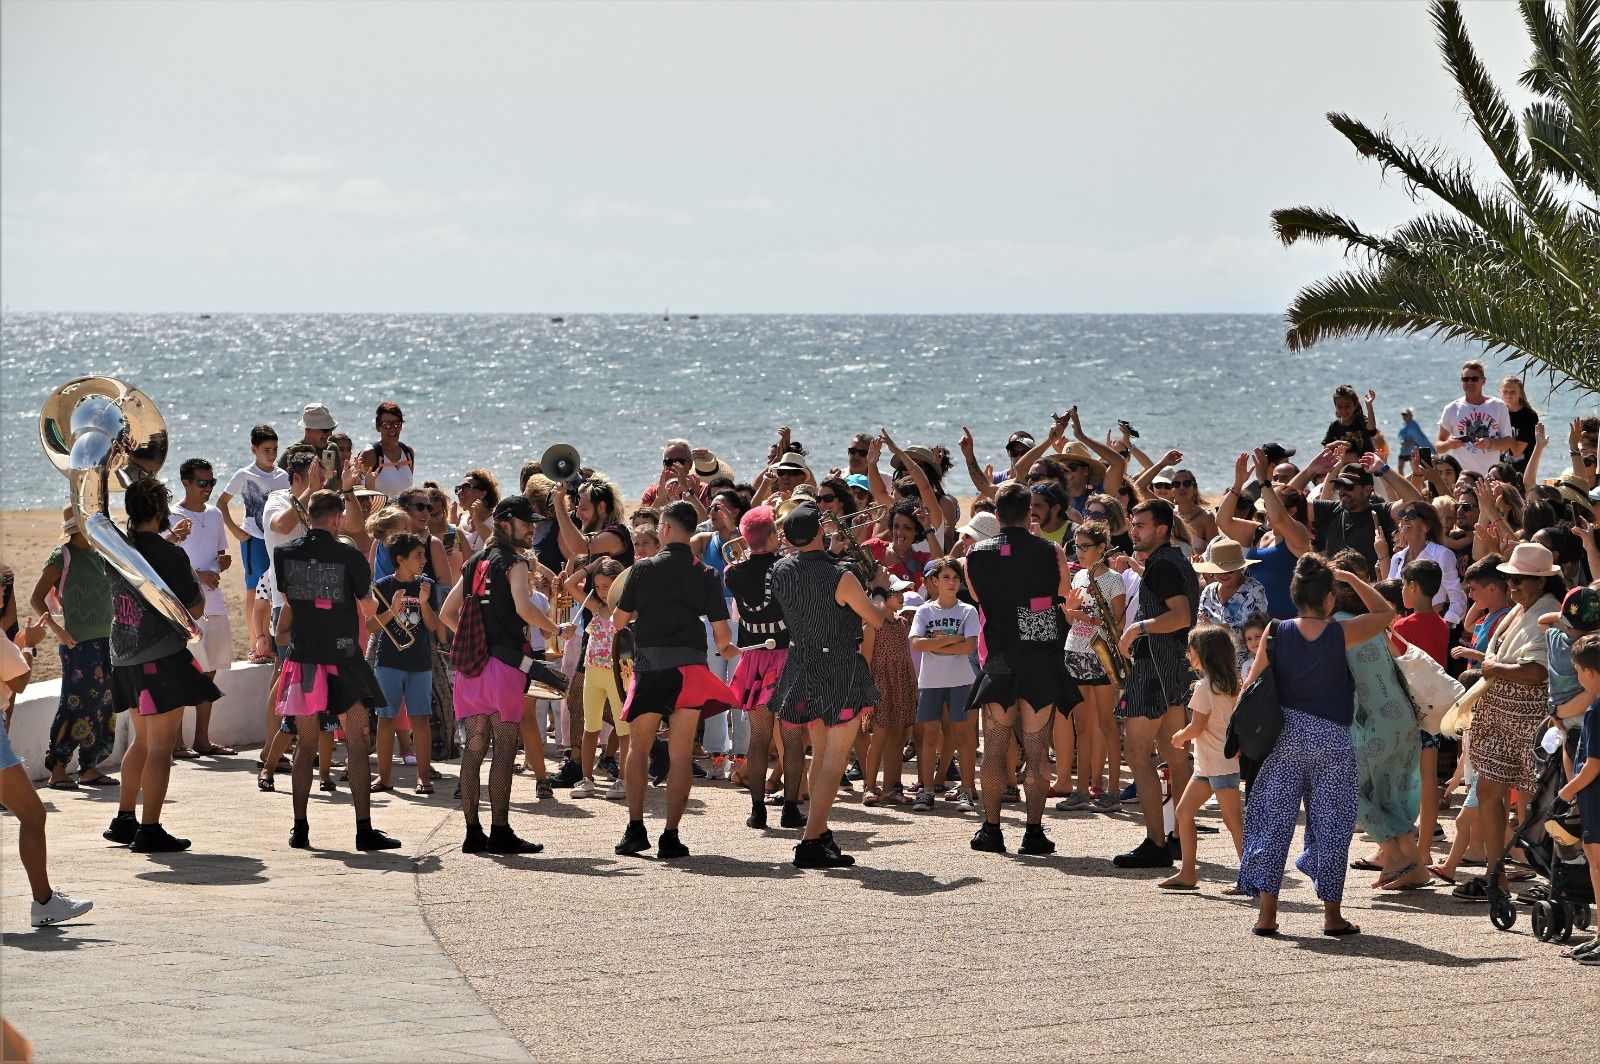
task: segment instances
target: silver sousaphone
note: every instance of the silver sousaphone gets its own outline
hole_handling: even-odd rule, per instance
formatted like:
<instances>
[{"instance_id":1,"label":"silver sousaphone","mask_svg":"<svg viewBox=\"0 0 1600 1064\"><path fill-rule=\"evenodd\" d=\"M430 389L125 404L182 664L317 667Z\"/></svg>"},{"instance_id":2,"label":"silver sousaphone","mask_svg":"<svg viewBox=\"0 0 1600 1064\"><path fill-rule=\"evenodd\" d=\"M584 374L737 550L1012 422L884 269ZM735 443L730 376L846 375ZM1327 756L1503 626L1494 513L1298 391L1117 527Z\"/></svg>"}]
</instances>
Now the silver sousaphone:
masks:
<instances>
[{"instance_id":1,"label":"silver sousaphone","mask_svg":"<svg viewBox=\"0 0 1600 1064\"><path fill-rule=\"evenodd\" d=\"M201 639L200 629L186 607L110 518L108 510L109 494L157 474L168 454L167 424L152 400L143 392L115 378L92 376L78 378L56 389L46 401L40 415L40 437L45 454L58 471L68 478L71 503L78 525L96 552L151 606L177 626L191 642Z\"/></svg>"}]
</instances>

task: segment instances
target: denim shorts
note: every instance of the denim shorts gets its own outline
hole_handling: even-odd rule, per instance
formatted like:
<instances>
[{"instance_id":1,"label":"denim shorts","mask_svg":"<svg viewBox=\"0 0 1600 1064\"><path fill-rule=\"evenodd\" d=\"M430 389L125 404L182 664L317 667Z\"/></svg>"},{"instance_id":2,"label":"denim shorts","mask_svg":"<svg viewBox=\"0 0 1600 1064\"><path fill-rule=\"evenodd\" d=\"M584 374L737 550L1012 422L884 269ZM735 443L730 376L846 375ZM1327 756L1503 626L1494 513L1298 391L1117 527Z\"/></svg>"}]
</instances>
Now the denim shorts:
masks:
<instances>
[{"instance_id":1,"label":"denim shorts","mask_svg":"<svg viewBox=\"0 0 1600 1064\"><path fill-rule=\"evenodd\" d=\"M16 753L5 730L0 727L0 772L17 765L23 764L23 760Z\"/></svg>"},{"instance_id":2,"label":"denim shorts","mask_svg":"<svg viewBox=\"0 0 1600 1064\"><path fill-rule=\"evenodd\" d=\"M374 671L387 704L373 711L378 718L393 719L398 718L403 701L406 714L414 721L421 720L425 722L431 717L432 693L432 671L408 671L379 665Z\"/></svg>"},{"instance_id":3,"label":"denim shorts","mask_svg":"<svg viewBox=\"0 0 1600 1064\"><path fill-rule=\"evenodd\" d=\"M1241 777L1238 772L1228 774L1208 777L1198 775L1193 778L1203 780L1214 792L1231 791L1237 791L1240 785Z\"/></svg>"},{"instance_id":4,"label":"denim shorts","mask_svg":"<svg viewBox=\"0 0 1600 1064\"><path fill-rule=\"evenodd\" d=\"M941 688L924 688L919 690L916 717L917 723L939 723L947 711L949 723L958 724L967 721L970 685Z\"/></svg>"}]
</instances>

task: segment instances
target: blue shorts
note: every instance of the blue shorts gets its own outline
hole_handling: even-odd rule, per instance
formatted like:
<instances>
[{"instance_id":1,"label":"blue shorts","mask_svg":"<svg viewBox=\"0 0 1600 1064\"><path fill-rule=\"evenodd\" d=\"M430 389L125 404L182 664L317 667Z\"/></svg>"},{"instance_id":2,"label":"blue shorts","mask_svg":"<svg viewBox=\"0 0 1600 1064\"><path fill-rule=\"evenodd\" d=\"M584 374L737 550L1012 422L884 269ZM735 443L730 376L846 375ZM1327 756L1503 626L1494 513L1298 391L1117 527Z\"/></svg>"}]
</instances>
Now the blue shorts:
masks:
<instances>
[{"instance_id":1,"label":"blue shorts","mask_svg":"<svg viewBox=\"0 0 1600 1064\"><path fill-rule=\"evenodd\" d=\"M431 717L432 694L432 671L409 671L377 665L374 670L386 704L373 711L378 718L393 719L398 717L403 700L406 712L413 721L427 720Z\"/></svg>"},{"instance_id":2,"label":"blue shorts","mask_svg":"<svg viewBox=\"0 0 1600 1064\"><path fill-rule=\"evenodd\" d=\"M0 772L17 765L23 764L23 760L16 753L5 730L0 727Z\"/></svg>"},{"instance_id":3,"label":"blue shorts","mask_svg":"<svg viewBox=\"0 0 1600 1064\"><path fill-rule=\"evenodd\" d=\"M1241 775L1236 772L1230 774L1207 777L1198 775L1193 778L1203 780L1214 792L1237 791L1240 785Z\"/></svg>"},{"instance_id":4,"label":"blue shorts","mask_svg":"<svg viewBox=\"0 0 1600 1064\"><path fill-rule=\"evenodd\" d=\"M254 590L261 578L267 571L270 565L270 558L264 540L254 537L249 537L242 541L240 547L245 573L245 585L248 590Z\"/></svg>"},{"instance_id":5,"label":"blue shorts","mask_svg":"<svg viewBox=\"0 0 1600 1064\"><path fill-rule=\"evenodd\" d=\"M1586 845L1600 845L1600 781L1594 781L1578 793L1575 804L1579 811L1582 825L1582 842Z\"/></svg>"},{"instance_id":6,"label":"blue shorts","mask_svg":"<svg viewBox=\"0 0 1600 1064\"><path fill-rule=\"evenodd\" d=\"M916 719L919 724L940 722L948 712L948 721L953 724L964 723L968 717L968 704L970 685L941 688L924 688L919 690Z\"/></svg>"}]
</instances>

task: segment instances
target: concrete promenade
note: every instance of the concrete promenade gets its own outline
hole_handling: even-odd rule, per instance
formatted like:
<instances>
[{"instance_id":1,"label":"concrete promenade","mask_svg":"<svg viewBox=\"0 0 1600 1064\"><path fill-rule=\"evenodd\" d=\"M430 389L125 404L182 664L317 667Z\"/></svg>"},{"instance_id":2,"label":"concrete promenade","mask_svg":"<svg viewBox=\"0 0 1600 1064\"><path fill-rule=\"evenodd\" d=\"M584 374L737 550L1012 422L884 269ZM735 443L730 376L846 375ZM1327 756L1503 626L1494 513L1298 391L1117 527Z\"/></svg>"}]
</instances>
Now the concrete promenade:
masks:
<instances>
[{"instance_id":1,"label":"concrete promenade","mask_svg":"<svg viewBox=\"0 0 1600 1064\"><path fill-rule=\"evenodd\" d=\"M460 814L452 809L453 764L431 800L411 795L412 770L396 766L397 793L376 798L374 823L405 841L399 852L355 854L349 792L312 798L312 852L288 849L288 776L274 795L256 792L252 756L177 765L165 824L197 843L186 855L137 856L100 840L115 794L49 792L51 868L58 887L97 902L81 924L32 931L12 818L0 817L0 1011L33 1040L39 1060L766 1060L1022 1059L1222 1061L1271 1055L1294 1060L1568 1059L1600 1029L1600 970L1580 968L1529 935L1525 910L1512 934L1492 929L1483 906L1461 905L1439 889L1373 895L1369 873L1351 872L1347 912L1365 931L1352 939L1325 939L1310 886L1290 872L1278 940L1252 938L1248 905L1219 895L1235 864L1227 835L1202 836L1200 896L1155 890L1156 873L1115 870L1108 858L1138 839L1133 815L1046 814L1059 854L1047 860L974 854L966 845L974 823L945 804L933 815L863 807L850 795L836 807L836 836L861 861L854 869L803 873L790 867L791 834L745 829L746 799L724 783L696 787L682 835L695 856L677 864L611 854L626 818L621 803L567 798L534 804L532 780L517 779L513 824L549 848L531 859L462 856ZM1007 806L1008 842L1020 841L1020 807Z\"/></svg>"}]
</instances>

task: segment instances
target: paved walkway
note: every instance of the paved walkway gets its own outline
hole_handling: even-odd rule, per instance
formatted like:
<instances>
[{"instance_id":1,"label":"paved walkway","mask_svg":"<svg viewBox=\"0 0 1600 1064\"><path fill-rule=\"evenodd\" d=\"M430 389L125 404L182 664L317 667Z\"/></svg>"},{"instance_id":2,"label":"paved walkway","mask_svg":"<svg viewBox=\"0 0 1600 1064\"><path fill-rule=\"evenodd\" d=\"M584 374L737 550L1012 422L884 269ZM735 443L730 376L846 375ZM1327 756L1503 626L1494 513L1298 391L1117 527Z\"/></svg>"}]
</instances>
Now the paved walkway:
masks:
<instances>
[{"instance_id":1,"label":"paved walkway","mask_svg":"<svg viewBox=\"0 0 1600 1064\"><path fill-rule=\"evenodd\" d=\"M787 864L793 839L743 828L746 800L723 784L696 788L683 836L697 856L674 864L611 855L626 816L619 803L568 800L532 804L532 782L518 779L513 823L550 848L534 858L465 857L447 779L431 801L402 794L379 797L375 819L408 847L381 855L287 849L288 795L259 795L243 758L232 772L184 763L175 772L169 826L197 839L196 853L151 859L106 846L97 838L114 800L51 792L52 868L61 886L98 902L84 924L30 933L12 821L2 820L0 1000L47 1060L526 1059L576 1060L1001 1058L1223 1061L1271 1053L1299 1060L1564 1059L1600 1026L1600 970L1580 968L1528 934L1525 911L1513 934L1493 930L1484 911L1432 890L1374 896L1364 874L1351 872L1348 912L1366 931L1353 939L1325 939L1309 885L1290 873L1279 940L1251 938L1249 906L1218 894L1235 862L1226 835L1202 837L1203 895L1169 895L1152 887L1156 874L1115 870L1107 858L1138 838L1131 815L1049 814L1061 855L1047 860L974 854L965 844L973 822L945 806L930 816L841 804L835 834L862 862L852 870L800 873ZM349 797L312 801L313 843L343 847L351 840ZM1021 835L1008 806L1010 843Z\"/></svg>"}]
</instances>

